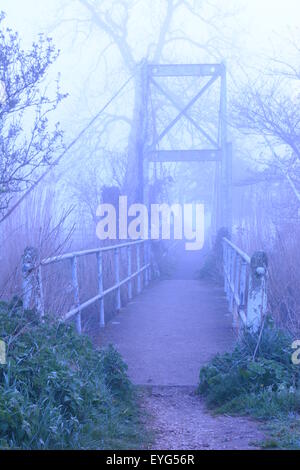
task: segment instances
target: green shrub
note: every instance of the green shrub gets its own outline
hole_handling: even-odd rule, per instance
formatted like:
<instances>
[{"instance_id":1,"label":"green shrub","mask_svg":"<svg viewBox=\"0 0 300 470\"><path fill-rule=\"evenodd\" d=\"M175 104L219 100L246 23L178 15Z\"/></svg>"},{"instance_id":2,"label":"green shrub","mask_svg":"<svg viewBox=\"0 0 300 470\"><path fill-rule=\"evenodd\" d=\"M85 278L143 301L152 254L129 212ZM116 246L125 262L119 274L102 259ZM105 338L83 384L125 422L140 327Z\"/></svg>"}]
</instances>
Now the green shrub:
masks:
<instances>
[{"instance_id":1,"label":"green shrub","mask_svg":"<svg viewBox=\"0 0 300 470\"><path fill-rule=\"evenodd\" d=\"M72 326L64 323L52 323L49 318L41 325L34 311L24 311L20 302L16 298L10 304L0 303L0 338L7 343L7 364L0 367L0 448L28 449L99 448L134 448L140 446L141 428L136 397L132 386L127 376L127 368L117 351L111 346L104 350L97 352L87 337L77 335Z\"/></svg>"},{"instance_id":2,"label":"green shrub","mask_svg":"<svg viewBox=\"0 0 300 470\"><path fill-rule=\"evenodd\" d=\"M299 367L292 364L291 359L292 351L291 347L292 339L288 334L269 325L264 331L254 360L253 358L255 349L258 342L258 334L254 335L247 330L232 353L216 356L209 365L201 369L200 374L199 391L205 398L208 405L220 413L245 414L261 418L274 417L292 411L300 411L299 378Z\"/></svg>"}]
</instances>

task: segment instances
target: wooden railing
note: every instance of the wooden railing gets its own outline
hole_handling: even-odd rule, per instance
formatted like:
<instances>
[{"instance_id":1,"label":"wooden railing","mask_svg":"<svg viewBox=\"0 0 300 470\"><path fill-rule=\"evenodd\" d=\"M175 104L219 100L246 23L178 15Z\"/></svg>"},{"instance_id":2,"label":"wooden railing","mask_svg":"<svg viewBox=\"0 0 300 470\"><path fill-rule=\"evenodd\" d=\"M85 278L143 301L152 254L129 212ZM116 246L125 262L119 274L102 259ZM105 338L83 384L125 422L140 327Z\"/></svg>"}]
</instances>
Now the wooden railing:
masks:
<instances>
[{"instance_id":1,"label":"wooden railing","mask_svg":"<svg viewBox=\"0 0 300 470\"><path fill-rule=\"evenodd\" d=\"M151 249L150 241L146 240L139 240L125 243L87 250L73 252L42 260L39 264L37 263L38 255L35 249L31 248L26 248L23 258L23 300L24 308L29 308L33 304L40 314L41 318L44 318L43 281L42 268L52 264L67 261L71 261L72 275L72 284L74 295L74 308L63 315L63 321L67 320L72 317L76 316L76 329L80 334L82 330L82 326L81 311L100 300L99 319L99 323L101 327L105 327L104 297L110 293L115 291L116 309L120 311L121 305L121 286L127 284L128 300L132 298L133 292L132 283L134 278L137 278L137 293L140 293L142 289L142 273L144 273L144 282L146 286L151 279ZM82 256L96 255L97 259L97 267L98 289L97 295L80 304L77 259ZM103 252L114 252L114 271L115 281L114 285L104 290L103 285ZM121 250L127 250L127 275L125 279L120 279L120 256ZM134 248L136 251L136 271L132 273L132 252ZM141 265L141 247L144 247L143 265Z\"/></svg>"},{"instance_id":2,"label":"wooden railing","mask_svg":"<svg viewBox=\"0 0 300 470\"><path fill-rule=\"evenodd\" d=\"M234 326L238 326L241 320L243 325L248 327L257 332L266 314L267 308L267 288L266 284L267 276L267 255L263 252L255 252L252 257L248 255L226 238L223 238L223 259L224 281L224 288L229 305L229 309L233 316Z\"/></svg>"}]
</instances>

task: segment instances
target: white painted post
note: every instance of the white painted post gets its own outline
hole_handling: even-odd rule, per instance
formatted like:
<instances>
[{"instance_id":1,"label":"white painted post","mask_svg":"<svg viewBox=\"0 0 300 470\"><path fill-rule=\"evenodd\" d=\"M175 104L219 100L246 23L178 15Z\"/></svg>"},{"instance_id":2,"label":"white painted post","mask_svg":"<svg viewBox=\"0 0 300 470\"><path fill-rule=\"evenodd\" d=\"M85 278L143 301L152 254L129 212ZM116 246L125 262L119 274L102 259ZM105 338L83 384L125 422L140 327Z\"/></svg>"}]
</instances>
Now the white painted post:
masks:
<instances>
[{"instance_id":1,"label":"white painted post","mask_svg":"<svg viewBox=\"0 0 300 470\"><path fill-rule=\"evenodd\" d=\"M128 272L128 276L129 278L132 274L132 251L131 246L128 246L127 249L127 258ZM129 279L128 284L128 300L131 300L132 298L132 281L133 280Z\"/></svg>"},{"instance_id":2,"label":"white painted post","mask_svg":"<svg viewBox=\"0 0 300 470\"><path fill-rule=\"evenodd\" d=\"M147 242L144 242L143 246L144 260L144 264L146 267L148 263L148 251ZM147 266L145 270L144 273L145 273L144 278L145 282L145 286L147 286L149 282L148 274L148 269Z\"/></svg>"},{"instance_id":3,"label":"white painted post","mask_svg":"<svg viewBox=\"0 0 300 470\"><path fill-rule=\"evenodd\" d=\"M97 252L97 261L98 281L98 291L99 295L103 295L103 261L102 252ZM105 327L105 320L104 301L104 297L100 297L100 327L101 328Z\"/></svg>"},{"instance_id":4,"label":"white painted post","mask_svg":"<svg viewBox=\"0 0 300 470\"><path fill-rule=\"evenodd\" d=\"M233 281L234 288L233 305L233 326L238 328L239 324L239 305L237 305L236 300L236 296L238 296L240 280L241 263L241 259L239 255L237 254L236 253L235 268L235 277Z\"/></svg>"},{"instance_id":5,"label":"white painted post","mask_svg":"<svg viewBox=\"0 0 300 470\"><path fill-rule=\"evenodd\" d=\"M137 257L137 273L138 271L137 280L137 293L140 293L141 291L141 275L140 270L141 266L140 259L140 244L138 244L136 245L137 249L136 253Z\"/></svg>"},{"instance_id":6,"label":"white painted post","mask_svg":"<svg viewBox=\"0 0 300 470\"><path fill-rule=\"evenodd\" d=\"M255 332L259 330L267 310L267 301L266 282L268 261L266 253L262 252L255 252L251 259L250 268L249 287L247 307L247 326Z\"/></svg>"},{"instance_id":7,"label":"white painted post","mask_svg":"<svg viewBox=\"0 0 300 470\"><path fill-rule=\"evenodd\" d=\"M152 279L152 270L151 253L151 240L149 239L148 243L147 241L148 258L149 267L148 270L148 277L149 283Z\"/></svg>"},{"instance_id":8,"label":"white painted post","mask_svg":"<svg viewBox=\"0 0 300 470\"><path fill-rule=\"evenodd\" d=\"M0 340L0 365L6 365L7 361L7 357L6 344L3 340Z\"/></svg>"},{"instance_id":9,"label":"white painted post","mask_svg":"<svg viewBox=\"0 0 300 470\"><path fill-rule=\"evenodd\" d=\"M226 241L222 240L222 263L224 279L224 292L226 292L226 273L225 268L226 262L225 264L226 258L226 249L225 242Z\"/></svg>"},{"instance_id":10,"label":"white painted post","mask_svg":"<svg viewBox=\"0 0 300 470\"><path fill-rule=\"evenodd\" d=\"M231 252L230 259L230 272L229 279L230 283L229 296L229 309L231 313L233 310L233 291L232 289L234 277L235 262L236 254L236 253L231 247L230 252Z\"/></svg>"},{"instance_id":11,"label":"white painted post","mask_svg":"<svg viewBox=\"0 0 300 470\"><path fill-rule=\"evenodd\" d=\"M71 258L72 276L72 282L74 293L74 299L75 307L80 307L79 292L78 274L77 267L77 257L75 256ZM79 335L80 334L82 333L81 315L81 311L79 311L76 315L76 329Z\"/></svg>"},{"instance_id":12,"label":"white painted post","mask_svg":"<svg viewBox=\"0 0 300 470\"><path fill-rule=\"evenodd\" d=\"M229 302L230 298L230 294L231 290L230 286L231 276L231 262L232 252L233 254L232 248L228 246L227 256L227 260L226 264L227 264L226 270L227 270L228 281L226 297L227 297L227 301Z\"/></svg>"},{"instance_id":13,"label":"white painted post","mask_svg":"<svg viewBox=\"0 0 300 470\"><path fill-rule=\"evenodd\" d=\"M223 250L223 263L224 281L224 290L226 294L226 297L228 294L228 277L227 279L228 274L227 270L228 262L228 246L224 239L222 242Z\"/></svg>"},{"instance_id":14,"label":"white painted post","mask_svg":"<svg viewBox=\"0 0 300 470\"><path fill-rule=\"evenodd\" d=\"M39 262L38 249L31 247L27 247L24 252L22 259L22 290L23 308L26 309L35 308L42 319L44 314L44 310L42 294L42 286L40 283L41 279Z\"/></svg>"},{"instance_id":15,"label":"white painted post","mask_svg":"<svg viewBox=\"0 0 300 470\"><path fill-rule=\"evenodd\" d=\"M239 292L238 292L240 303L240 309L239 313L242 320L246 319L246 310L245 312L246 304L246 300L247 280L247 267L248 265L246 261L242 260L241 267L240 275Z\"/></svg>"},{"instance_id":16,"label":"white painted post","mask_svg":"<svg viewBox=\"0 0 300 470\"><path fill-rule=\"evenodd\" d=\"M116 290L116 308L118 312L121 308L121 301L120 282L120 272L119 253L119 249L115 249L114 251L115 269L115 279L117 287Z\"/></svg>"},{"instance_id":17,"label":"white painted post","mask_svg":"<svg viewBox=\"0 0 300 470\"><path fill-rule=\"evenodd\" d=\"M40 317L43 322L43 320L45 315L44 306L43 284L42 275L42 268L40 264L38 271L38 283L39 297L38 295L39 301L39 305L38 310L40 313Z\"/></svg>"}]
</instances>

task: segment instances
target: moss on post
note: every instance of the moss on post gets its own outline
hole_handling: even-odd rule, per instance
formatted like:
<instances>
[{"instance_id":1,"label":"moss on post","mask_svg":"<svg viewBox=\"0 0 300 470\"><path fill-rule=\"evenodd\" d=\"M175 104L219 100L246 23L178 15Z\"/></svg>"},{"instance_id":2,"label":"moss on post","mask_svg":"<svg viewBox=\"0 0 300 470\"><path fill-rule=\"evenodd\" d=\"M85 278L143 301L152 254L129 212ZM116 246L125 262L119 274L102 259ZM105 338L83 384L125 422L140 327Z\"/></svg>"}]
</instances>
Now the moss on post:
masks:
<instances>
[{"instance_id":1,"label":"moss on post","mask_svg":"<svg viewBox=\"0 0 300 470\"><path fill-rule=\"evenodd\" d=\"M39 253L37 249L33 247L27 247L24 251L22 258L22 291L23 305L24 309L35 309L41 317L43 315L43 307L41 286L40 283L41 281L39 273Z\"/></svg>"},{"instance_id":2,"label":"moss on post","mask_svg":"<svg viewBox=\"0 0 300 470\"><path fill-rule=\"evenodd\" d=\"M247 326L254 331L257 331L261 325L264 317L266 315L267 305L266 279L267 273L268 261L266 253L262 251L256 251L251 258L250 269L249 286L247 310Z\"/></svg>"}]
</instances>

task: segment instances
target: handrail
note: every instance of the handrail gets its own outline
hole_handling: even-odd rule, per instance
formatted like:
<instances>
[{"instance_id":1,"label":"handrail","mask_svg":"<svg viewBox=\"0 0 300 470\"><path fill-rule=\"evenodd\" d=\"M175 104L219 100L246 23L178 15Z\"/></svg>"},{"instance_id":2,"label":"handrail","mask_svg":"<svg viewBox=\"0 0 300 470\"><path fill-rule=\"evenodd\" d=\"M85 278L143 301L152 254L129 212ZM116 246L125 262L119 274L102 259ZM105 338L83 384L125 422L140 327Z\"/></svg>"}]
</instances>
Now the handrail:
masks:
<instances>
[{"instance_id":1,"label":"handrail","mask_svg":"<svg viewBox=\"0 0 300 470\"><path fill-rule=\"evenodd\" d=\"M234 249L241 257L246 263L250 264L251 260L250 256L239 248L229 240L225 237L224 236L223 241L226 243Z\"/></svg>"},{"instance_id":2,"label":"handrail","mask_svg":"<svg viewBox=\"0 0 300 470\"><path fill-rule=\"evenodd\" d=\"M120 285L115 285L107 289L100 294L99 294L85 302L78 307L74 309L73 309L64 315L64 320L66 320L70 318L85 308L86 308L98 300L102 299L103 298L108 294L112 292L118 288L120 286L125 284L137 276L139 273L144 271L150 267L150 264L146 264L140 271L136 271L135 273L128 277L122 280L119 284Z\"/></svg>"},{"instance_id":3,"label":"handrail","mask_svg":"<svg viewBox=\"0 0 300 470\"><path fill-rule=\"evenodd\" d=\"M265 252L257 252L251 257L229 240L225 236L222 240L223 250L223 259L224 289L229 305L229 309L233 316L233 325L238 327L241 319L243 325L256 330L260 327L263 318L266 313L267 305L267 292L266 288L267 268L267 258Z\"/></svg>"},{"instance_id":4,"label":"handrail","mask_svg":"<svg viewBox=\"0 0 300 470\"><path fill-rule=\"evenodd\" d=\"M141 293L143 277L145 287L151 279L151 244L150 240L143 239L102 247L68 253L42 260L36 270L38 255L36 250L32 248L26 249L23 258L23 290L24 308L28 308L31 301L32 293L34 296L34 303L42 319L44 315L42 268L51 264L68 260L71 260L72 276L72 283L74 294L74 305L72 309L63 315L63 320L65 321L72 317L76 316L76 327L79 334L82 330L81 311L88 307L100 299L99 320L100 327L105 327L104 297L110 293L115 292L115 299L117 311L121 309L121 286L128 284L128 299L131 300L133 291L132 286L133 279L137 277L137 293ZM98 294L84 302L80 302L77 260L80 256L97 255ZM115 281L114 285L104 290L103 287L103 253L110 251L114 252L114 265ZM127 250L127 277L120 280L120 252L126 248ZM136 271L132 274L132 251L135 247L136 253L136 261L137 267ZM142 244L144 248L143 265L141 265L141 248Z\"/></svg>"},{"instance_id":5,"label":"handrail","mask_svg":"<svg viewBox=\"0 0 300 470\"><path fill-rule=\"evenodd\" d=\"M58 262L75 257L79 257L89 255L95 254L101 252L105 252L110 251L114 249L119 249L138 244L144 243L146 240L136 240L138 241L133 241L125 243L114 245L108 245L110 246L96 248L68 253L49 258L47 258L41 261L41 265L43 265L43 266Z\"/></svg>"}]
</instances>

